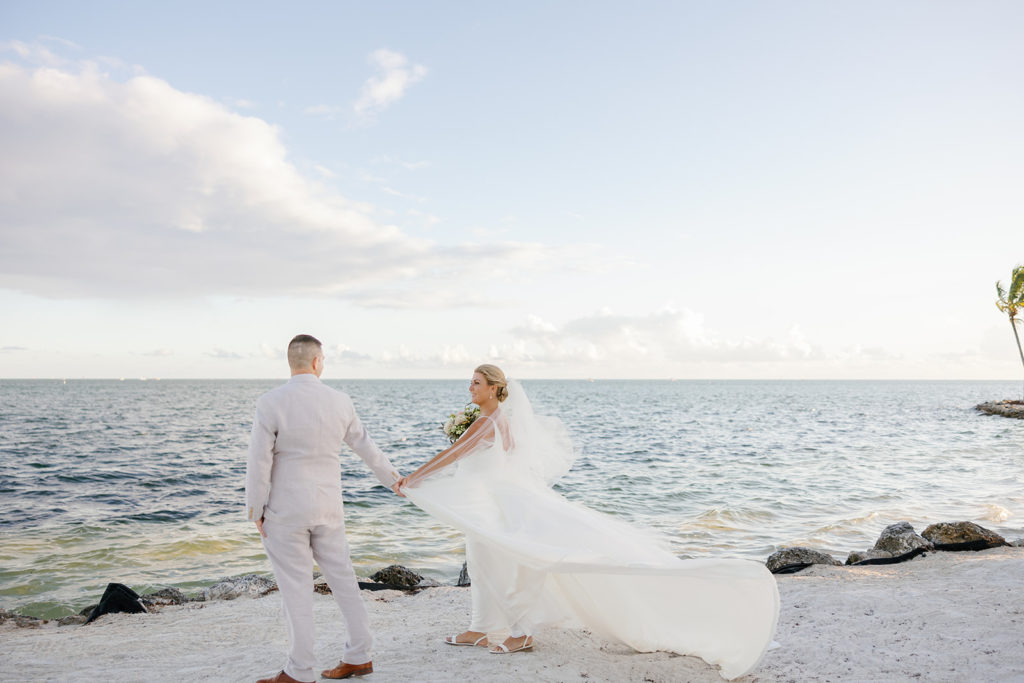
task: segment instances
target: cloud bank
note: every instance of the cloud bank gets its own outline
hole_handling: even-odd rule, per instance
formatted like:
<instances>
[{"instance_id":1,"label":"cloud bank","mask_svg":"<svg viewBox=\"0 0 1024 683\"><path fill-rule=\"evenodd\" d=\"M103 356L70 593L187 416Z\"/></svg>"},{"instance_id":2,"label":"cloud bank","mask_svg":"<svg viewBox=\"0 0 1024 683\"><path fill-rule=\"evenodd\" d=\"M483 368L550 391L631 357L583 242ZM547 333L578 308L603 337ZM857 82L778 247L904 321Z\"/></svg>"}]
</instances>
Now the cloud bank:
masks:
<instances>
[{"instance_id":1,"label":"cloud bank","mask_svg":"<svg viewBox=\"0 0 1024 683\"><path fill-rule=\"evenodd\" d=\"M102 72L95 63L59 67L48 64L33 68L7 62L0 65L0 229L0 287L42 296L119 298L165 296L314 294L344 297L369 306L440 306L468 304L463 295L431 292L430 282L441 283L499 263L525 268L542 266L554 256L540 245L519 243L443 246L412 237L376 218L374 206L344 198L328 187L302 175L290 161L277 129L259 118L240 115L210 98L177 90L163 80L142 74L120 82ZM369 108L394 101L418 72L390 53L378 58L387 71L366 96ZM409 72L403 79L393 74L404 69Z\"/></svg>"},{"instance_id":2,"label":"cloud bank","mask_svg":"<svg viewBox=\"0 0 1024 683\"><path fill-rule=\"evenodd\" d=\"M756 363L819 360L824 358L822 351L808 343L798 328L793 326L785 340L751 337L736 339L726 338L706 327L703 316L692 311L667 308L657 312L641 315L618 315L606 310L590 315L572 319L561 325L554 325L536 316L529 316L524 324L510 331L515 341L509 346L492 348L491 355L524 364L602 363L607 362L671 366L681 363L717 362Z\"/></svg>"},{"instance_id":3,"label":"cloud bank","mask_svg":"<svg viewBox=\"0 0 1024 683\"><path fill-rule=\"evenodd\" d=\"M737 367L775 366L798 363L826 363L842 359L839 354L828 355L819 347L808 342L798 327L792 327L784 340L759 337L729 338L707 327L702 315L689 310L666 309L650 314L620 315L605 310L554 324L534 315L528 316L523 323L501 333L504 342L488 347L468 348L464 345L444 345L433 351L412 350L404 346L364 353L340 346L336 354L351 365L368 364L378 367L419 369L464 367L487 360L514 368L518 372L548 374L552 372L586 373L605 377L618 376L624 367L635 371L634 376L672 376L678 372L685 374L700 366L733 365ZM871 355L855 350L845 355L845 360L871 359Z\"/></svg>"}]
</instances>

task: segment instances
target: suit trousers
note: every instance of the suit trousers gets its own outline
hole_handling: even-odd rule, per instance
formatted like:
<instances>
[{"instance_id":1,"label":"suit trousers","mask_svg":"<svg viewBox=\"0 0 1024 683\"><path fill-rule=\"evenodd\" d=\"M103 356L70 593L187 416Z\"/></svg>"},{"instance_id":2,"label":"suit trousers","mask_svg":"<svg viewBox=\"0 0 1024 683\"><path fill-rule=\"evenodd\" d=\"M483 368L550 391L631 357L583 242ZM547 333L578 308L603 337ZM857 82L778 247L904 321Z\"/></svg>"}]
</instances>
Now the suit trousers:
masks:
<instances>
[{"instance_id":1,"label":"suit trousers","mask_svg":"<svg viewBox=\"0 0 1024 683\"><path fill-rule=\"evenodd\" d=\"M290 645L287 661L283 669L288 675L300 681L317 681L315 649L315 628L313 616L313 564L315 560L328 583L345 621L347 633L343 659L348 664L368 663L373 642L367 611L363 602L351 562L344 524L304 527L286 526L265 520L263 544L272 565L282 599L282 607L287 625Z\"/></svg>"}]
</instances>

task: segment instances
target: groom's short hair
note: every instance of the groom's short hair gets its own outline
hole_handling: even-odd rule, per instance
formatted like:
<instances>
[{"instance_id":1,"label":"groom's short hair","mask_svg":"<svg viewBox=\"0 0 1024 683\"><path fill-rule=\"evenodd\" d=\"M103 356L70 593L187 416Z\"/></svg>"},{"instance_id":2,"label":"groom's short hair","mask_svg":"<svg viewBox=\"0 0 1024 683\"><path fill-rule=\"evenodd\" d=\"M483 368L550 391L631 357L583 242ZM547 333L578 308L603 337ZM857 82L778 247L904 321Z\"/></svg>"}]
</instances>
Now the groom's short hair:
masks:
<instances>
[{"instance_id":1,"label":"groom's short hair","mask_svg":"<svg viewBox=\"0 0 1024 683\"><path fill-rule=\"evenodd\" d=\"M310 367L314 358L322 354L322 345L320 341L311 335L305 334L299 334L292 339L289 343L287 351L287 357L290 368L299 369Z\"/></svg>"}]
</instances>

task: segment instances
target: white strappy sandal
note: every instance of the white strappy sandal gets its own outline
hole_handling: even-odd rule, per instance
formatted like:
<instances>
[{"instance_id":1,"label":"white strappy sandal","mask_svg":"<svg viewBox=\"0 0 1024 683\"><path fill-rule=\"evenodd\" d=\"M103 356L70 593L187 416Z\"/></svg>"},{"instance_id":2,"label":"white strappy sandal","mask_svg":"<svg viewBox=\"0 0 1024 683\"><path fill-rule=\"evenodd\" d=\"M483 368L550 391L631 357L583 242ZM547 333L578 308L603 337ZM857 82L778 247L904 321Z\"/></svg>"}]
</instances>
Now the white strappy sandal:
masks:
<instances>
[{"instance_id":1,"label":"white strappy sandal","mask_svg":"<svg viewBox=\"0 0 1024 683\"><path fill-rule=\"evenodd\" d=\"M455 634L444 638L444 642L449 645L458 646L486 646L488 643L480 643L487 640L487 635L485 634L477 639L473 642L458 642L457 638L459 634Z\"/></svg>"},{"instance_id":2,"label":"white strappy sandal","mask_svg":"<svg viewBox=\"0 0 1024 683\"><path fill-rule=\"evenodd\" d=\"M503 643L496 645L494 649L489 649L490 654L507 654L533 649L533 637L532 636L527 636L522 645L510 649Z\"/></svg>"}]
</instances>

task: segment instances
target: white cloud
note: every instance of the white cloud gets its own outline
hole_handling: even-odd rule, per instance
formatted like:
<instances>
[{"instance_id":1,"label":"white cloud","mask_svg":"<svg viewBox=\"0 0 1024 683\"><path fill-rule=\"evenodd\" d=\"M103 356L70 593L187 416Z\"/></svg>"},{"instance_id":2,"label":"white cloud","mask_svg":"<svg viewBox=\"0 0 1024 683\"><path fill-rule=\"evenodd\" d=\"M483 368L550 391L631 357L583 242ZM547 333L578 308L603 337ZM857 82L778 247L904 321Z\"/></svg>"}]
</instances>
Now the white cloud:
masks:
<instances>
[{"instance_id":1,"label":"white cloud","mask_svg":"<svg viewBox=\"0 0 1024 683\"><path fill-rule=\"evenodd\" d=\"M338 113L342 111L342 107L324 104L309 106L303 109L303 113L312 116L318 116L329 119L334 118Z\"/></svg>"},{"instance_id":2,"label":"white cloud","mask_svg":"<svg viewBox=\"0 0 1024 683\"><path fill-rule=\"evenodd\" d=\"M356 114L363 116L379 112L401 99L409 87L426 77L427 69L421 65L410 64L405 56L399 53L384 49L379 49L370 54L369 60L377 69L378 73L370 77L364 85L360 96L353 107Z\"/></svg>"},{"instance_id":3,"label":"white cloud","mask_svg":"<svg viewBox=\"0 0 1024 683\"><path fill-rule=\"evenodd\" d=\"M244 358L243 355L236 352L229 351L221 348L216 348L212 351L207 353L206 355L214 358L229 360L239 360Z\"/></svg>"},{"instance_id":4,"label":"white cloud","mask_svg":"<svg viewBox=\"0 0 1024 683\"><path fill-rule=\"evenodd\" d=\"M407 214L416 218L429 227L431 227L443 221L442 219L435 215L419 211L414 209L409 209Z\"/></svg>"},{"instance_id":5,"label":"white cloud","mask_svg":"<svg viewBox=\"0 0 1024 683\"><path fill-rule=\"evenodd\" d=\"M338 344L333 347L328 349L327 358L327 362L332 364L336 360L349 365L354 364L365 364L372 360L372 357L368 354L358 352L343 344Z\"/></svg>"},{"instance_id":6,"label":"white cloud","mask_svg":"<svg viewBox=\"0 0 1024 683\"><path fill-rule=\"evenodd\" d=\"M432 288L452 289L454 279L487 269L551 267L559 261L559 250L536 244L435 245L377 220L381 212L366 203L353 201L302 175L290 161L277 129L259 118L241 115L206 97L178 91L162 80L145 75L118 82L88 63L78 69L32 68L0 63L0 225L0 287L44 296L126 298L227 294L252 296L308 294L347 297L365 305L463 305L465 297L431 294Z\"/></svg>"},{"instance_id":7,"label":"white cloud","mask_svg":"<svg viewBox=\"0 0 1024 683\"><path fill-rule=\"evenodd\" d=\"M402 167L408 171L417 171L423 168L429 168L432 164L427 161L403 161L399 159L393 159L386 155L378 155L370 161L374 164L389 164Z\"/></svg>"},{"instance_id":8,"label":"white cloud","mask_svg":"<svg viewBox=\"0 0 1024 683\"><path fill-rule=\"evenodd\" d=\"M623 368L634 376L667 376L679 371L682 375L697 365L712 367L743 366L827 361L826 355L804 339L795 326L785 341L762 338L729 339L707 328L701 315L690 311L667 308L650 314L617 315L607 310L555 324L535 315L528 315L522 324L508 331L505 342L476 348L442 346L436 351L413 350L403 346L360 355L363 360L371 359L378 367L428 369L442 367L463 367L486 359L515 369L516 374L531 371L547 376L584 373L595 376L618 376Z\"/></svg>"},{"instance_id":9,"label":"white cloud","mask_svg":"<svg viewBox=\"0 0 1024 683\"><path fill-rule=\"evenodd\" d=\"M727 338L706 327L702 316L692 311L668 308L654 313L639 315L617 315L605 310L592 315L572 319L561 325L555 325L536 316L529 316L524 324L510 330L514 341L503 347L492 347L491 356L533 364L593 362L613 362L655 367L661 364L700 363L704 362L753 363L819 360L825 358L823 352L809 343L795 326L787 339L779 342L770 338L747 337L736 339Z\"/></svg>"},{"instance_id":10,"label":"white cloud","mask_svg":"<svg viewBox=\"0 0 1024 683\"><path fill-rule=\"evenodd\" d=\"M80 49L80 45L70 40L58 36L42 35L38 39L46 41L56 43L66 48L70 48L76 50Z\"/></svg>"},{"instance_id":11,"label":"white cloud","mask_svg":"<svg viewBox=\"0 0 1024 683\"><path fill-rule=\"evenodd\" d=\"M383 177L375 176L365 172L359 172L359 179L364 182L379 184L386 183L388 182L388 179Z\"/></svg>"},{"instance_id":12,"label":"white cloud","mask_svg":"<svg viewBox=\"0 0 1024 683\"><path fill-rule=\"evenodd\" d=\"M12 52L20 59L30 63L52 66L60 66L66 64L67 60L54 53L48 48L37 43L31 44L16 40L10 41L0 42L0 52Z\"/></svg>"},{"instance_id":13,"label":"white cloud","mask_svg":"<svg viewBox=\"0 0 1024 683\"><path fill-rule=\"evenodd\" d=\"M322 175L327 178L333 178L337 175L333 171L326 167L318 164L314 165L314 169Z\"/></svg>"},{"instance_id":14,"label":"white cloud","mask_svg":"<svg viewBox=\"0 0 1024 683\"><path fill-rule=\"evenodd\" d=\"M462 367L478 362L480 358L469 353L463 345L448 346L442 346L438 352L428 353L414 351L401 344L396 351L383 350L373 358L376 364L386 367L395 368L407 368L426 369L442 367Z\"/></svg>"},{"instance_id":15,"label":"white cloud","mask_svg":"<svg viewBox=\"0 0 1024 683\"><path fill-rule=\"evenodd\" d=\"M392 196L419 202L427 200L423 197L421 197L404 193L388 186L386 186L381 188L382 191Z\"/></svg>"}]
</instances>

